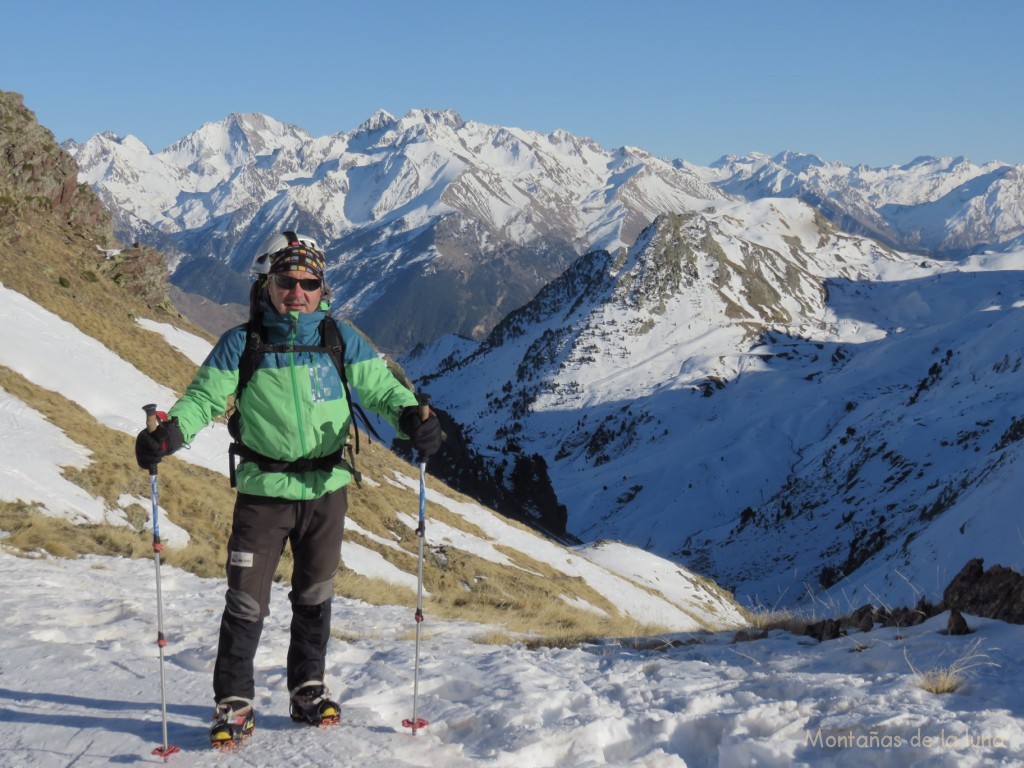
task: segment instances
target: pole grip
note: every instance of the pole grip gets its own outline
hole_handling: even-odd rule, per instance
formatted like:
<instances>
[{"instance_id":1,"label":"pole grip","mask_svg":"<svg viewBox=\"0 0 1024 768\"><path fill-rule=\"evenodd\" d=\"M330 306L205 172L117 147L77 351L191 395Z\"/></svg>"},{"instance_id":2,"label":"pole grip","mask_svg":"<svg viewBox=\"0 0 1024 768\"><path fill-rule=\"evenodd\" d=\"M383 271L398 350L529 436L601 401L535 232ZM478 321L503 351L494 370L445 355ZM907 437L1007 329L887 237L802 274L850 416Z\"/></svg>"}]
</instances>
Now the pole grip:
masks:
<instances>
[{"instance_id":1,"label":"pole grip","mask_svg":"<svg viewBox=\"0 0 1024 768\"><path fill-rule=\"evenodd\" d=\"M143 409L146 415L146 428L148 432L153 432L159 424L159 421L157 415L157 408L156 404L148 404L143 406Z\"/></svg>"},{"instance_id":2,"label":"pole grip","mask_svg":"<svg viewBox=\"0 0 1024 768\"><path fill-rule=\"evenodd\" d=\"M147 404L142 407L146 415L146 430L150 433L154 432L159 425L159 419L157 415L157 408L156 404ZM156 463L149 466L149 473L152 479L157 475L158 471Z\"/></svg>"},{"instance_id":3,"label":"pole grip","mask_svg":"<svg viewBox=\"0 0 1024 768\"><path fill-rule=\"evenodd\" d=\"M428 393L418 393L416 396L419 406L418 414L422 422L426 422L430 418L432 411L429 405L431 397ZM442 441L447 441L448 436L442 429L441 436ZM425 457L421 457L419 461L425 461Z\"/></svg>"}]
</instances>

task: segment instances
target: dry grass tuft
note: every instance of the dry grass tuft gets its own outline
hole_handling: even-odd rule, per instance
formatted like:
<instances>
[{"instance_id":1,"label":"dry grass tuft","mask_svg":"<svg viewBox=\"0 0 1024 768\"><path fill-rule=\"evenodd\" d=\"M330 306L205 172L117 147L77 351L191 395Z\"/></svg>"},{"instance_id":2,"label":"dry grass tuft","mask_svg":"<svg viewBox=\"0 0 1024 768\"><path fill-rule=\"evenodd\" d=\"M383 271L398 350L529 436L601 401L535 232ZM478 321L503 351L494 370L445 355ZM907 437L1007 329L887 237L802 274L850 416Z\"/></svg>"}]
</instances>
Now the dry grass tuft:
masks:
<instances>
[{"instance_id":1,"label":"dry grass tuft","mask_svg":"<svg viewBox=\"0 0 1024 768\"><path fill-rule=\"evenodd\" d=\"M782 630L797 635L803 635L809 622L807 618L790 609L764 608L758 608L745 611L749 623L747 629L755 630L759 632L766 632L774 630Z\"/></svg>"},{"instance_id":2,"label":"dry grass tuft","mask_svg":"<svg viewBox=\"0 0 1024 768\"><path fill-rule=\"evenodd\" d=\"M474 642L486 645L503 645L518 644L530 650L545 648L575 648L580 646L601 644L613 637L620 644L647 650L658 650L674 646L672 642L658 637L669 633L666 627L655 625L646 625L633 621L632 626L626 634L620 631L627 625L620 619L594 614L589 622L585 620L559 626L557 621L550 626L533 631L516 632L495 628L479 633L473 637Z\"/></svg>"},{"instance_id":3,"label":"dry grass tuft","mask_svg":"<svg viewBox=\"0 0 1024 768\"><path fill-rule=\"evenodd\" d=\"M151 535L147 541L130 527L119 528L107 525L75 525L63 518L53 517L42 514L37 506L18 502L0 501L0 529L10 534L3 541L6 550L16 554L45 552L54 557L74 559L84 554L97 554L135 558L146 556L152 552Z\"/></svg>"},{"instance_id":4,"label":"dry grass tuft","mask_svg":"<svg viewBox=\"0 0 1024 768\"><path fill-rule=\"evenodd\" d=\"M918 670L911 661L905 648L904 656L914 676L916 686L924 691L935 694L943 694L956 692L965 684L974 670L984 666L1000 666L991 660L990 656L980 649L981 638L977 638L971 643L960 657L948 665L938 665L922 671Z\"/></svg>"}]
</instances>

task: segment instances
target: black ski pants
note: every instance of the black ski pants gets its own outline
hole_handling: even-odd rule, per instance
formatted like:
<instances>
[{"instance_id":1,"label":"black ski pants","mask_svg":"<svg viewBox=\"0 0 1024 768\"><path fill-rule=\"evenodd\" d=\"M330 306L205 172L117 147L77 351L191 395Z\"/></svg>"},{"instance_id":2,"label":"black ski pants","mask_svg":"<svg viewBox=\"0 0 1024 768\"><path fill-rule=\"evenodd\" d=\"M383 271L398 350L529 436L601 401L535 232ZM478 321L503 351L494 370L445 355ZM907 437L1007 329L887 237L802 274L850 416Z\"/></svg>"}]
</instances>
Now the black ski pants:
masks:
<instances>
[{"instance_id":1,"label":"black ski pants","mask_svg":"<svg viewBox=\"0 0 1024 768\"><path fill-rule=\"evenodd\" d=\"M315 500L294 501L240 494L236 500L228 548L226 605L222 616L213 685L216 701L234 697L251 700L255 697L254 659L265 619L270 614L269 605L273 578L286 542L290 543L294 562L289 597L292 609L287 667L287 683L290 692L307 681L324 681L327 642L329 638L333 579L339 565L347 503L347 489L343 488Z\"/></svg>"}]
</instances>

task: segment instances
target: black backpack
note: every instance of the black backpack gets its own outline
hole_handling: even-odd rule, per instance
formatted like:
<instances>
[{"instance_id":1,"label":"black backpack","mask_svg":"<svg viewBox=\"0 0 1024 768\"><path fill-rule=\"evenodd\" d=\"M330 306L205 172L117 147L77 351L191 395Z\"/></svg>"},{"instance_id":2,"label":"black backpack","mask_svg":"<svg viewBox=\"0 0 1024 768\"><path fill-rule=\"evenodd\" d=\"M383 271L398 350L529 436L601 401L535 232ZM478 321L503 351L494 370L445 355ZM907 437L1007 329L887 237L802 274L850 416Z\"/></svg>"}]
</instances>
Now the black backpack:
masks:
<instances>
[{"instance_id":1,"label":"black backpack","mask_svg":"<svg viewBox=\"0 0 1024 768\"><path fill-rule=\"evenodd\" d=\"M233 441L229 448L229 475L232 488L236 485L236 457L242 460L255 462L262 471L285 472L300 472L314 469L328 471L339 465L345 467L355 478L357 485L361 484L361 476L354 466L354 453L359 453L359 431L357 420L361 421L366 428L378 441L383 442L361 406L352 399L344 364L345 344L336 321L330 314L326 314L319 327L321 346L282 344L268 344L265 337L267 331L262 322L262 312L259 308L259 291L264 281L257 281L251 289L250 304L250 317L246 325L246 345L239 360L238 379L234 400L235 405L228 421L228 429ZM338 370L355 432L355 452L349 443L328 456L313 458L305 458L290 462L270 458L252 450L241 441L240 414L237 407L241 395L258 366L263 355L268 352L327 352ZM346 446L349 452L349 461L343 456Z\"/></svg>"}]
</instances>

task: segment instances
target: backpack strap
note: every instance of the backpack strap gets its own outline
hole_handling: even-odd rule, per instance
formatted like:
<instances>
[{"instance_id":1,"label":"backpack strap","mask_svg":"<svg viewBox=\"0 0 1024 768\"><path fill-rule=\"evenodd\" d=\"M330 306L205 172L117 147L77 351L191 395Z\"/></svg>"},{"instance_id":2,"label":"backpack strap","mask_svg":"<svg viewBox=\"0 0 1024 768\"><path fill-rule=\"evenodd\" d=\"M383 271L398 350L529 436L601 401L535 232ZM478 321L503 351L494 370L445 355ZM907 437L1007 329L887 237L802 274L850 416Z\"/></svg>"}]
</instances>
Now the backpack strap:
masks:
<instances>
[{"instance_id":1,"label":"backpack strap","mask_svg":"<svg viewBox=\"0 0 1024 768\"><path fill-rule=\"evenodd\" d=\"M349 410L352 415L355 432L355 452L359 453L359 431L357 421L361 421L368 431L380 442L384 442L367 416L360 404L355 402L352 398L345 368L345 348L344 341L336 320L328 313L321 322L320 329L321 340L338 369Z\"/></svg>"},{"instance_id":2,"label":"backpack strap","mask_svg":"<svg viewBox=\"0 0 1024 768\"><path fill-rule=\"evenodd\" d=\"M238 382L236 387L235 402L237 403L240 395L244 390L256 369L263 354L269 351L274 351L274 346L265 344L263 336L262 324L257 324L254 328L251 322L247 327L246 344L239 361L238 376Z\"/></svg>"},{"instance_id":3,"label":"backpack strap","mask_svg":"<svg viewBox=\"0 0 1024 768\"><path fill-rule=\"evenodd\" d=\"M250 312L246 327L246 344L239 361L238 378L235 395L236 405L239 398L252 376L262 356L266 350L265 330L262 321L263 313L259 303L259 295L265 282L265 278L253 283L250 292Z\"/></svg>"}]
</instances>

